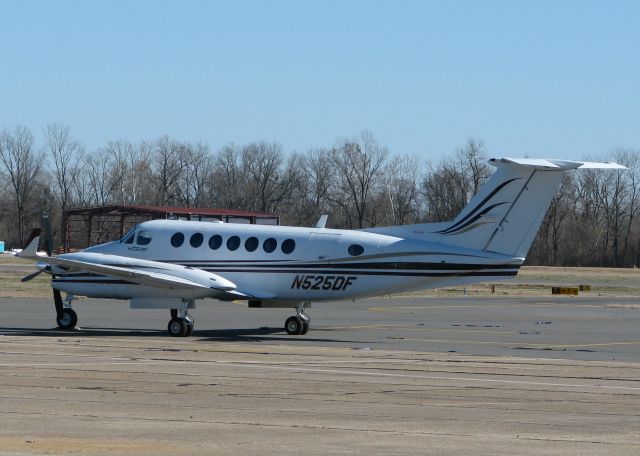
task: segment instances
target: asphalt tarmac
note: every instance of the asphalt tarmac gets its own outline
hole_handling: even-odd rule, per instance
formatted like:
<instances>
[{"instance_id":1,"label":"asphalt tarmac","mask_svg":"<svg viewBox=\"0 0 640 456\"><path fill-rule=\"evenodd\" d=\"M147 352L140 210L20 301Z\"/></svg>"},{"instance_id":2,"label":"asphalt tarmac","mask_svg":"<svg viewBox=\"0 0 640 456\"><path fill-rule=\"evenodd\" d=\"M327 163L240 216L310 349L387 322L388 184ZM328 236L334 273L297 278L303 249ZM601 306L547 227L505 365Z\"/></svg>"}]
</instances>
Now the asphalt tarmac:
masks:
<instances>
[{"instance_id":1,"label":"asphalt tarmac","mask_svg":"<svg viewBox=\"0 0 640 456\"><path fill-rule=\"evenodd\" d=\"M573 454L640 455L640 309L635 298L573 297L456 297L446 298L388 298L319 304L309 309L312 330L305 336L287 336L282 329L288 309L247 309L245 305L204 301L192 312L197 326L192 338L175 339L166 335L167 311L129 310L125 301L81 300L76 306L80 328L75 331L53 330L53 304L43 299L0 299L0 455L47 454L190 454L397 454L562 455Z\"/></svg>"},{"instance_id":2,"label":"asphalt tarmac","mask_svg":"<svg viewBox=\"0 0 640 456\"><path fill-rule=\"evenodd\" d=\"M307 312L311 318L311 329L306 336L289 336L283 330L284 320L295 312L288 309L248 309L245 303L224 303L213 300L198 301L197 308L191 312L195 320L195 330L192 338L219 342L248 342L254 344L284 344L291 346L334 347L373 350L385 349L495 356L541 357L580 360L598 360L640 362L640 298L587 296L508 297L504 296L457 296L445 298L382 298L314 304ZM167 310L129 310L127 301L82 299L73 304L79 316L79 330L71 333L80 336L161 337L165 335L169 316ZM53 304L47 299L0 299L0 335L45 335L55 326ZM64 334L56 329L52 334Z\"/></svg>"}]
</instances>

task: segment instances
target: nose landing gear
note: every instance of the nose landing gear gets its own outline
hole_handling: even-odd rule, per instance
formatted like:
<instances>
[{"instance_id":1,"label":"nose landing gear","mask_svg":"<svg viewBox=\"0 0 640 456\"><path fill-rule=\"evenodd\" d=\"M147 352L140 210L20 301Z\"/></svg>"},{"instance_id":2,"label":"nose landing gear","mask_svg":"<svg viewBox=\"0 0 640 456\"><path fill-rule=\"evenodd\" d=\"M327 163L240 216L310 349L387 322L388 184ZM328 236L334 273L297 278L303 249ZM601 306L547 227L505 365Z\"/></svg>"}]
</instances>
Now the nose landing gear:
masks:
<instances>
[{"instance_id":1,"label":"nose landing gear","mask_svg":"<svg viewBox=\"0 0 640 456\"><path fill-rule=\"evenodd\" d=\"M68 330L73 329L76 327L78 319L77 313L72 309L71 304L74 298L72 294L67 294L66 299L62 300L59 290L54 289L53 293L56 310L56 323L60 329Z\"/></svg>"},{"instance_id":2,"label":"nose landing gear","mask_svg":"<svg viewBox=\"0 0 640 456\"><path fill-rule=\"evenodd\" d=\"M305 335L308 331L310 327L310 318L304 311L305 307L310 307L310 302L304 302L299 305L296 309L297 315L289 317L285 322L284 328L288 335Z\"/></svg>"}]
</instances>

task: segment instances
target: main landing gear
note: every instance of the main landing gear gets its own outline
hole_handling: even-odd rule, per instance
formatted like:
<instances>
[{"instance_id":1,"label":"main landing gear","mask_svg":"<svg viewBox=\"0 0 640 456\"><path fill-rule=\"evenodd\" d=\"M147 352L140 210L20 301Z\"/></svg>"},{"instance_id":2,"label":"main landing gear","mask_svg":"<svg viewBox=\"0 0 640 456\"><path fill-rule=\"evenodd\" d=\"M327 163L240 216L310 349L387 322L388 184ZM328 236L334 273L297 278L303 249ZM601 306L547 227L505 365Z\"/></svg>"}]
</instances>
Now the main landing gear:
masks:
<instances>
[{"instance_id":1,"label":"main landing gear","mask_svg":"<svg viewBox=\"0 0 640 456\"><path fill-rule=\"evenodd\" d=\"M54 290L54 300L56 311L56 320L57 324L60 329L69 330L75 328L78 320L77 313L72 309L71 304L74 298L72 294L67 294L66 298L63 301L59 290Z\"/></svg>"},{"instance_id":2,"label":"main landing gear","mask_svg":"<svg viewBox=\"0 0 640 456\"><path fill-rule=\"evenodd\" d=\"M188 307L191 302L187 300L183 301L183 305L176 309L171 309L171 319L168 324L168 331L171 336L176 337L187 337L192 334L194 327L194 321L192 316L187 313Z\"/></svg>"},{"instance_id":3,"label":"main landing gear","mask_svg":"<svg viewBox=\"0 0 640 456\"><path fill-rule=\"evenodd\" d=\"M285 322L284 328L286 332L290 335L304 335L308 332L310 325L310 318L304 311L305 307L310 307L310 302L304 302L299 305L296 309L297 315L289 317Z\"/></svg>"}]
</instances>

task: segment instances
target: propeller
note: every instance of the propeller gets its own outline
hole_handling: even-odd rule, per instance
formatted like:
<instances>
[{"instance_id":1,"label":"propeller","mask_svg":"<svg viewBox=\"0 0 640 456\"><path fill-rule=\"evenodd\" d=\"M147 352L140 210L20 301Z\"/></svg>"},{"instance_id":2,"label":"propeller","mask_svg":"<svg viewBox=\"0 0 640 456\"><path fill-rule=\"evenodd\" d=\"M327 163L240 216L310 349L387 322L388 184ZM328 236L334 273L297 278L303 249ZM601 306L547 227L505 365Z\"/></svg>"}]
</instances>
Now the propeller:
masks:
<instances>
[{"instance_id":1,"label":"propeller","mask_svg":"<svg viewBox=\"0 0 640 456\"><path fill-rule=\"evenodd\" d=\"M43 212L41 216L41 225L44 237L46 252L50 258L53 254L53 238L51 225L48 212ZM52 287L54 301L57 319L59 322L62 317L64 308L60 290ZM51 266L48 265L49 271L51 274L53 280L55 277L51 270Z\"/></svg>"},{"instance_id":2,"label":"propeller","mask_svg":"<svg viewBox=\"0 0 640 456\"><path fill-rule=\"evenodd\" d=\"M41 215L41 226L43 231L43 235L45 243L46 254L50 257L53 253L53 238L51 225L48 213L43 212Z\"/></svg>"},{"instance_id":3,"label":"propeller","mask_svg":"<svg viewBox=\"0 0 640 456\"><path fill-rule=\"evenodd\" d=\"M36 236L43 235L47 255L50 259L53 255L53 248L54 244L50 220L48 214L43 212L41 216L41 228L33 231L31 239L25 248L27 251L25 257L32 258L39 257L37 251L38 245L32 245L36 243ZM45 260L36 264L38 270L22 278L21 282L28 282L43 272L48 272L52 277L52 288L58 326L62 328L68 328L68 324L63 319L65 314L65 310L60 291L53 286L53 281L56 277L53 271L52 265ZM74 321L78 319L70 308L66 315L73 317Z\"/></svg>"},{"instance_id":4,"label":"propeller","mask_svg":"<svg viewBox=\"0 0 640 456\"><path fill-rule=\"evenodd\" d=\"M21 279L21 282L27 282L38 276L40 274L46 271L51 273L51 269L50 265L45 265L47 266L43 267L36 271L26 276Z\"/></svg>"}]
</instances>

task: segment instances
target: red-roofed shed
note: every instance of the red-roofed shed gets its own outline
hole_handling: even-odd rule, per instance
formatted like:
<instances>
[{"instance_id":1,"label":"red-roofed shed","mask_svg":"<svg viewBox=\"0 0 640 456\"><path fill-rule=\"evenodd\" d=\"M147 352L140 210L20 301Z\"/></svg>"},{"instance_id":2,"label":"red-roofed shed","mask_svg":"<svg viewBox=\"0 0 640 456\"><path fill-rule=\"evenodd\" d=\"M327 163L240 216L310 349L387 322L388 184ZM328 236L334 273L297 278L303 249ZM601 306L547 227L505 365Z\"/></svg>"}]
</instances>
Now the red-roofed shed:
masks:
<instances>
[{"instance_id":1,"label":"red-roofed shed","mask_svg":"<svg viewBox=\"0 0 640 456\"><path fill-rule=\"evenodd\" d=\"M135 206L119 205L108 205L69 209L63 212L65 231L63 242L63 248L64 252L85 248L89 246L113 240L118 239L134 226L145 221L155 219L176 219L202 221L222 221L226 223L239 223L279 225L279 217L273 214L241 211L228 209L160 206L139 205Z\"/></svg>"}]
</instances>

